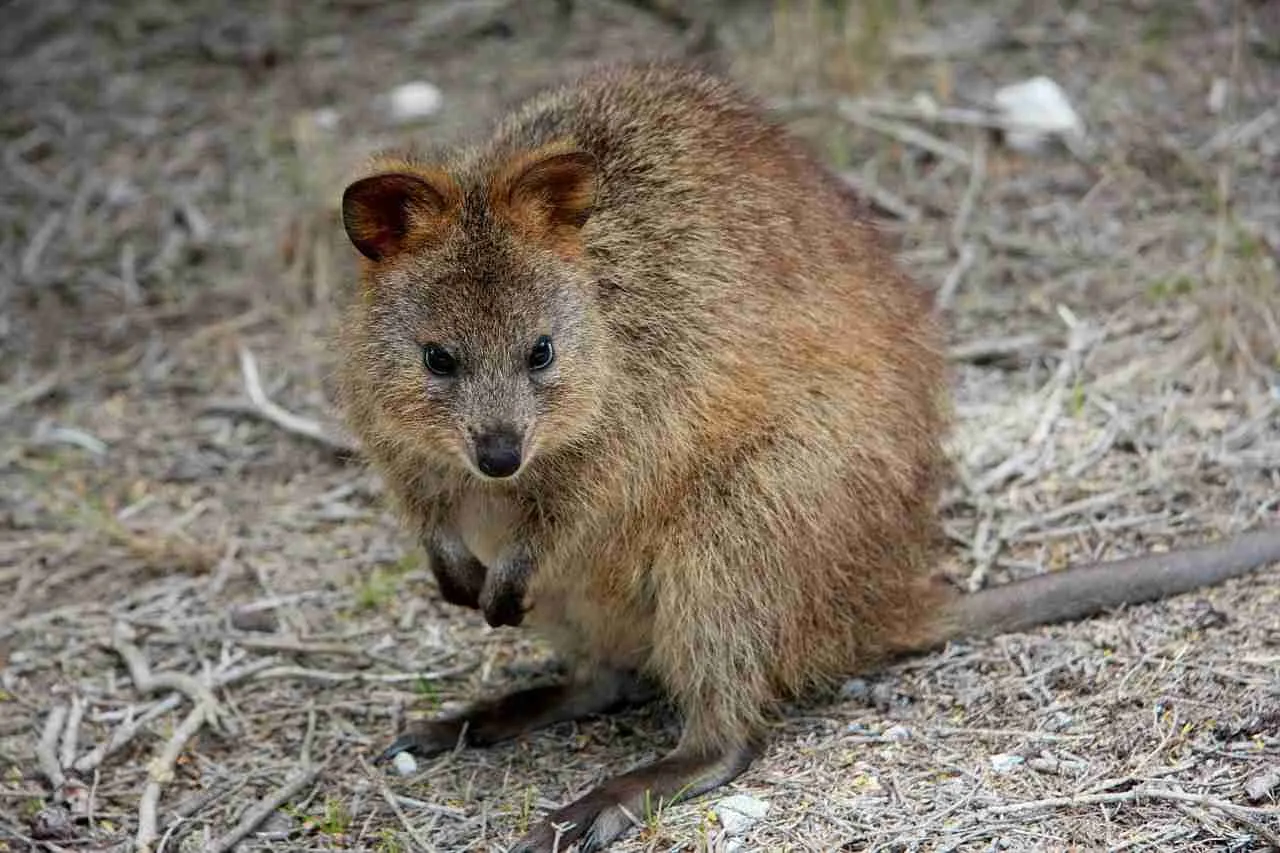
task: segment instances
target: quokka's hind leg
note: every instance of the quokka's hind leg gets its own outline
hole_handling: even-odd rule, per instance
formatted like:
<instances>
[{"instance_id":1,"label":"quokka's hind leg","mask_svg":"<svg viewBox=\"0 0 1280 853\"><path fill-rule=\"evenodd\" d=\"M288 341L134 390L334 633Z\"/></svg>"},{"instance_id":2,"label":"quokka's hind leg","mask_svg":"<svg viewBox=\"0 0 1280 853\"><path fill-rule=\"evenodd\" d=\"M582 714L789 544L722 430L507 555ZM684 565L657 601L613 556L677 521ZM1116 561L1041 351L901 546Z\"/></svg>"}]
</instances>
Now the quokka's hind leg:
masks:
<instances>
[{"instance_id":1,"label":"quokka's hind leg","mask_svg":"<svg viewBox=\"0 0 1280 853\"><path fill-rule=\"evenodd\" d=\"M661 676L664 689L677 703L684 721L680 744L667 756L604 782L584 796L550 814L512 848L513 853L552 853L576 843L583 853L605 849L658 808L697 796L726 784L748 768L763 745L771 697L766 671L770 660L769 638L775 635L767 618L768 602L749 597L729 619L718 596L693 596L673 582L661 586L653 633L654 643L651 665ZM673 572L668 578L690 575ZM722 567L722 576L734 576Z\"/></svg>"},{"instance_id":2,"label":"quokka's hind leg","mask_svg":"<svg viewBox=\"0 0 1280 853\"><path fill-rule=\"evenodd\" d=\"M407 751L422 757L429 757L455 748L461 740L469 746L486 746L558 723L603 713L629 705L643 704L655 698L658 692L655 686L633 674L609 670L591 670L590 674L579 674L564 683L531 687L493 698L478 701L457 715L412 723L378 758L379 763L389 760L398 753Z\"/></svg>"},{"instance_id":3,"label":"quokka's hind leg","mask_svg":"<svg viewBox=\"0 0 1280 853\"><path fill-rule=\"evenodd\" d=\"M702 747L687 743L687 736L678 747L663 758L611 779L577 800L551 813L511 848L511 853L552 853L557 850L566 850L576 842L581 853L593 853L609 846L637 824L641 824L657 809L698 796L728 783L747 769L759 753L759 745L750 743L728 746Z\"/></svg>"}]
</instances>

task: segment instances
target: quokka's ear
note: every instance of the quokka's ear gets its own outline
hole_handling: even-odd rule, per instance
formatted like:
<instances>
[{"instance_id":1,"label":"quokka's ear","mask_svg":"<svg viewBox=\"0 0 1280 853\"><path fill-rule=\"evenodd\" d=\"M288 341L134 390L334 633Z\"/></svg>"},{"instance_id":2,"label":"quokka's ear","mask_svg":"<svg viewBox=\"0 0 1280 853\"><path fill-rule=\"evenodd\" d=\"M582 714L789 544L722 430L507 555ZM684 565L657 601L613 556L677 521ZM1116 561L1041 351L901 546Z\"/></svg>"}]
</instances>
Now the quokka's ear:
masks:
<instances>
[{"instance_id":1,"label":"quokka's ear","mask_svg":"<svg viewBox=\"0 0 1280 853\"><path fill-rule=\"evenodd\" d=\"M443 173L432 175L403 172L393 172L374 175L355 181L343 193L342 214L345 230L353 245L365 256L375 262L389 258L412 246L426 245L440 236L460 207L460 195L453 181Z\"/></svg>"},{"instance_id":2,"label":"quokka's ear","mask_svg":"<svg viewBox=\"0 0 1280 853\"><path fill-rule=\"evenodd\" d=\"M514 226L528 239L543 242L564 254L575 255L581 250L579 230L591 215L598 188L598 169L595 157L568 142L561 141L515 157L498 171L491 185L490 202L497 216Z\"/></svg>"}]
</instances>

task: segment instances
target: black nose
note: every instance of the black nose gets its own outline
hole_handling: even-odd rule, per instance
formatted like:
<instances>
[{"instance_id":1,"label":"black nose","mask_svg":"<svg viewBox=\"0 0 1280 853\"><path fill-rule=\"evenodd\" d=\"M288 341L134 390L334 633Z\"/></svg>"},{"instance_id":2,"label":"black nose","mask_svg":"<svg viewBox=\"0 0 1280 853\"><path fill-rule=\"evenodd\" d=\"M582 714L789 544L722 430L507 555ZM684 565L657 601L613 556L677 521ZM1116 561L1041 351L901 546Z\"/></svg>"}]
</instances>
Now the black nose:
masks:
<instances>
[{"instance_id":1,"label":"black nose","mask_svg":"<svg viewBox=\"0 0 1280 853\"><path fill-rule=\"evenodd\" d=\"M477 467L487 476L497 478L509 477L519 469L521 464L520 440L512 433L505 431L498 431L478 435L475 440L476 459Z\"/></svg>"}]
</instances>

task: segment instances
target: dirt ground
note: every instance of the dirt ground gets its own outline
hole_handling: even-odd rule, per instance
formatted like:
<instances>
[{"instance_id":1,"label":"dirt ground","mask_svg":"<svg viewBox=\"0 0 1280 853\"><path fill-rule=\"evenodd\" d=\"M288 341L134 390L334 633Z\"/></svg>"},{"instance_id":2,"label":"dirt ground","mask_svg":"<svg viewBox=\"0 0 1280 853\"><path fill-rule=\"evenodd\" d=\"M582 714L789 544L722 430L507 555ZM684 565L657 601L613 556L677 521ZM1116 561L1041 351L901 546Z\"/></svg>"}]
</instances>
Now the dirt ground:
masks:
<instances>
[{"instance_id":1,"label":"dirt ground","mask_svg":"<svg viewBox=\"0 0 1280 853\"><path fill-rule=\"evenodd\" d=\"M952 543L944 567L961 585L993 584L1082 560L1171 548L1280 520L1280 5L1270 0L1012 0L893 3L765 2L635 5L617 0L375 3L370 0L248 0L241 2L10 0L0 35L0 850L219 850L499 850L548 808L675 743L677 721L662 707L556 728L497 747L442 756L402 779L369 767L406 717L542 676L555 664L533 638L441 604L418 555L381 508L379 482L345 454L263 418L247 396L242 353L250 353L266 395L289 412L328 425L333 311L355 267L335 212L342 187L367 151L409 139L433 141L478 131L515 98L596 61L701 50L763 95L880 209L909 269L946 295L960 423L950 445L958 474L942 506ZM851 681L842 693L791 709L764 757L726 790L651 815L617 850L1257 850L1280 849L1280 571L1275 566L1246 579L1088 622L966 644ZM994 90L1041 73L1059 82L1088 126L1087 144L1021 155L988 127ZM389 122L378 96L413 79L440 87L440 112L410 127ZM767 802L767 815L731 837L713 807L735 792Z\"/></svg>"}]
</instances>

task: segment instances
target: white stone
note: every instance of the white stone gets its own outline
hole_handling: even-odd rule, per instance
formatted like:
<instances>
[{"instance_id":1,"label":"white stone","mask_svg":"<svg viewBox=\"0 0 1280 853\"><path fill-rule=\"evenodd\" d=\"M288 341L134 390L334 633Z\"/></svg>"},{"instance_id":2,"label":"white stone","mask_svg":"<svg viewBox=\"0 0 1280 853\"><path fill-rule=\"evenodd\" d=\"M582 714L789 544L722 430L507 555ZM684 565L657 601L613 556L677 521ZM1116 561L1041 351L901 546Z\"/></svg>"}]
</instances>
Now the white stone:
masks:
<instances>
[{"instance_id":1,"label":"white stone","mask_svg":"<svg viewBox=\"0 0 1280 853\"><path fill-rule=\"evenodd\" d=\"M770 807L768 802L743 794L736 794L719 801L714 807L715 814L728 835L733 836L742 834L766 815Z\"/></svg>"},{"instance_id":2,"label":"white stone","mask_svg":"<svg viewBox=\"0 0 1280 853\"><path fill-rule=\"evenodd\" d=\"M1006 144L1017 150L1031 152L1039 149L1048 138L1059 137L1069 145L1077 145L1083 142L1085 134L1083 122L1058 84L1048 77L1039 76L1000 88L994 95L994 102L1000 113L1004 126Z\"/></svg>"},{"instance_id":3,"label":"white stone","mask_svg":"<svg viewBox=\"0 0 1280 853\"><path fill-rule=\"evenodd\" d=\"M1222 112L1226 105L1229 92L1229 82L1223 78L1215 78L1211 85L1207 100L1207 107L1210 113L1216 115Z\"/></svg>"},{"instance_id":4,"label":"white stone","mask_svg":"<svg viewBox=\"0 0 1280 853\"><path fill-rule=\"evenodd\" d=\"M341 115L335 108L323 108L317 110L311 115L315 126L323 130L329 131L337 128L341 121Z\"/></svg>"},{"instance_id":5,"label":"white stone","mask_svg":"<svg viewBox=\"0 0 1280 853\"><path fill-rule=\"evenodd\" d=\"M417 772L418 768L416 760L413 755L406 751L402 751L395 754L392 760L394 768L400 776L409 776Z\"/></svg>"},{"instance_id":6,"label":"white stone","mask_svg":"<svg viewBox=\"0 0 1280 853\"><path fill-rule=\"evenodd\" d=\"M398 86L384 96L384 104L392 120L399 122L410 122L434 115L442 106L443 96L439 88L429 82L415 81Z\"/></svg>"},{"instance_id":7,"label":"white stone","mask_svg":"<svg viewBox=\"0 0 1280 853\"><path fill-rule=\"evenodd\" d=\"M1023 764L1025 760L1022 756L1015 754L998 754L990 757L990 761L992 768L996 773L1005 774L1013 771Z\"/></svg>"},{"instance_id":8,"label":"white stone","mask_svg":"<svg viewBox=\"0 0 1280 853\"><path fill-rule=\"evenodd\" d=\"M884 731L883 736L887 739L893 741L904 741L910 739L911 735L911 731L907 727L900 725L895 725Z\"/></svg>"}]
</instances>

